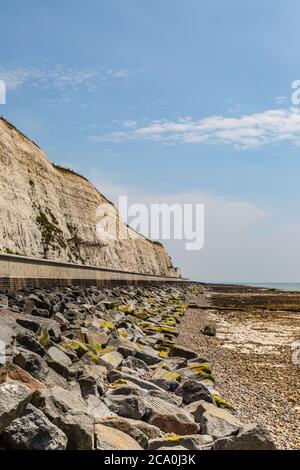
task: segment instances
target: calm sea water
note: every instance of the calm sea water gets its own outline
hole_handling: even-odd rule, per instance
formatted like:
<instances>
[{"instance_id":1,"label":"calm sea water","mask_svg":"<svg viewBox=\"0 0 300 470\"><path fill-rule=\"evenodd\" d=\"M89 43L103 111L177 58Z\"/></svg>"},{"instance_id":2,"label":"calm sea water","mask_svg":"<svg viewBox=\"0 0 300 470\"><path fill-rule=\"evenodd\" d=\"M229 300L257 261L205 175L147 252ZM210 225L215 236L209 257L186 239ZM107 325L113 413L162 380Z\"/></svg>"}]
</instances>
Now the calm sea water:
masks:
<instances>
[{"instance_id":1,"label":"calm sea water","mask_svg":"<svg viewBox=\"0 0 300 470\"><path fill-rule=\"evenodd\" d=\"M300 283L247 283L246 285L257 287L263 287L277 289L285 291L300 291Z\"/></svg>"}]
</instances>

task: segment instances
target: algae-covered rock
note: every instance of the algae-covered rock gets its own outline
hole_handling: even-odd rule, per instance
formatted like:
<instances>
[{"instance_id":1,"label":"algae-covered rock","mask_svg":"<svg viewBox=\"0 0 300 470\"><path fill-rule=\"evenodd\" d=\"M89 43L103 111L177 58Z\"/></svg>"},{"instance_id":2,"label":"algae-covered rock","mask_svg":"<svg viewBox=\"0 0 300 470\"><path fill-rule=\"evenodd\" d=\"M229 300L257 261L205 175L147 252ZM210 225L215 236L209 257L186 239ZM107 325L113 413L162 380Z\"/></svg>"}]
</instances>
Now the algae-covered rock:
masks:
<instances>
[{"instance_id":1,"label":"algae-covered rock","mask_svg":"<svg viewBox=\"0 0 300 470\"><path fill-rule=\"evenodd\" d=\"M111 370L108 374L107 379L108 377L108 381L112 383L121 379L128 380L126 381L131 382L137 385L141 388L145 390L156 390L161 391L160 387L159 387L154 384L150 382L134 376L133 375L125 374L117 370Z\"/></svg>"},{"instance_id":2,"label":"algae-covered rock","mask_svg":"<svg viewBox=\"0 0 300 470\"><path fill-rule=\"evenodd\" d=\"M103 319L100 319L102 320L99 320L99 327L105 329L103 330L112 331L116 328L115 327L114 322Z\"/></svg>"},{"instance_id":3,"label":"algae-covered rock","mask_svg":"<svg viewBox=\"0 0 300 470\"><path fill-rule=\"evenodd\" d=\"M198 450L211 449L213 444L213 438L208 435L203 435L196 434L192 435L188 435L182 436L178 435L168 436L158 439L154 439L149 442L148 448L152 450L157 450L163 447L166 449L174 449L178 446L182 446L184 449L193 450Z\"/></svg>"},{"instance_id":4,"label":"algae-covered rock","mask_svg":"<svg viewBox=\"0 0 300 470\"><path fill-rule=\"evenodd\" d=\"M215 439L216 439L238 433L242 426L242 424L239 419L229 412L227 410L219 408L213 404L202 400L199 404L194 414L195 420L196 422L200 423L201 427L202 433L211 435Z\"/></svg>"},{"instance_id":5,"label":"algae-covered rock","mask_svg":"<svg viewBox=\"0 0 300 470\"><path fill-rule=\"evenodd\" d=\"M115 351L111 351L101 356L101 357L98 362L103 365L109 369L113 369L117 367L122 363L123 359L123 357L119 352Z\"/></svg>"},{"instance_id":6,"label":"algae-covered rock","mask_svg":"<svg viewBox=\"0 0 300 470\"><path fill-rule=\"evenodd\" d=\"M127 305L121 305L118 307L118 311L123 313L130 314L134 312L134 305L131 303Z\"/></svg>"},{"instance_id":7,"label":"algae-covered rock","mask_svg":"<svg viewBox=\"0 0 300 470\"><path fill-rule=\"evenodd\" d=\"M65 339L67 340L63 341L62 346L64 348L67 350L75 351L79 359L83 357L85 354L89 352L89 349L85 344L78 340Z\"/></svg>"},{"instance_id":8,"label":"algae-covered rock","mask_svg":"<svg viewBox=\"0 0 300 470\"><path fill-rule=\"evenodd\" d=\"M216 334L216 327L213 325L207 325L203 328L203 332L202 330L203 335L208 336L215 336Z\"/></svg>"},{"instance_id":9,"label":"algae-covered rock","mask_svg":"<svg viewBox=\"0 0 300 470\"><path fill-rule=\"evenodd\" d=\"M219 396L217 395L213 395L213 398L214 402L218 407L230 410L231 411L235 411L235 409L234 407Z\"/></svg>"}]
</instances>

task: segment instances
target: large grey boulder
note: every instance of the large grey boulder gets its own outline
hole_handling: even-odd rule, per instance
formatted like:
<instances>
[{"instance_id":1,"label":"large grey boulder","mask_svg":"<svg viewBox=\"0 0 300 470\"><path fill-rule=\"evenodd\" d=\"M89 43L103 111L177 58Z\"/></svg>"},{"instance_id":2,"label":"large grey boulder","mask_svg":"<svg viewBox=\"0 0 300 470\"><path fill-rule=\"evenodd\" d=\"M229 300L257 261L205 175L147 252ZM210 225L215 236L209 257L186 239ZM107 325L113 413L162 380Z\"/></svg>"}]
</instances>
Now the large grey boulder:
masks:
<instances>
[{"instance_id":1,"label":"large grey boulder","mask_svg":"<svg viewBox=\"0 0 300 470\"><path fill-rule=\"evenodd\" d=\"M175 394L167 392L164 390L153 390L149 391L149 396L157 397L167 402L175 405L179 407L181 407L183 403L182 397L176 396Z\"/></svg>"},{"instance_id":2,"label":"large grey boulder","mask_svg":"<svg viewBox=\"0 0 300 470\"><path fill-rule=\"evenodd\" d=\"M146 435L143 431L137 427L137 423L141 423L146 424L141 421L126 418L118 416L114 417L108 417L101 420L97 421L97 424L103 424L103 425L117 429L132 437L142 448L146 449L148 445L148 439Z\"/></svg>"},{"instance_id":3,"label":"large grey boulder","mask_svg":"<svg viewBox=\"0 0 300 470\"><path fill-rule=\"evenodd\" d=\"M45 360L38 354L34 352L27 350L23 348L18 348L18 352L13 358L13 363L25 370L38 380L42 382L46 379L49 369Z\"/></svg>"},{"instance_id":4,"label":"large grey boulder","mask_svg":"<svg viewBox=\"0 0 300 470\"><path fill-rule=\"evenodd\" d=\"M88 364L85 364L79 369L80 375L77 379L80 386L82 396L85 398L88 395L102 396L105 392L106 386L105 381L107 374L107 370L104 366Z\"/></svg>"},{"instance_id":5,"label":"large grey boulder","mask_svg":"<svg viewBox=\"0 0 300 470\"><path fill-rule=\"evenodd\" d=\"M94 418L90 415L87 404L80 396L75 393L56 386L39 393L33 400L33 404L38 408L58 427L68 436L68 449L86 450L93 449L94 441Z\"/></svg>"},{"instance_id":6,"label":"large grey boulder","mask_svg":"<svg viewBox=\"0 0 300 470\"><path fill-rule=\"evenodd\" d=\"M173 357L180 357L186 359L190 359L197 358L198 356L198 354L191 350L185 347L177 345L174 345L171 352L170 356Z\"/></svg>"},{"instance_id":7,"label":"large grey boulder","mask_svg":"<svg viewBox=\"0 0 300 470\"><path fill-rule=\"evenodd\" d=\"M210 391L208 387L203 383L197 380L190 379L185 382L177 388L175 393L183 398L183 402L186 404L193 403L191 402L202 400L212 403L213 399Z\"/></svg>"},{"instance_id":8,"label":"large grey boulder","mask_svg":"<svg viewBox=\"0 0 300 470\"><path fill-rule=\"evenodd\" d=\"M32 336L27 333L25 334L19 333L16 338L17 343L27 349L41 356L42 358L45 354L45 350Z\"/></svg>"},{"instance_id":9,"label":"large grey boulder","mask_svg":"<svg viewBox=\"0 0 300 470\"><path fill-rule=\"evenodd\" d=\"M62 313L58 312L56 314L55 312L54 318L60 325L62 331L64 331L70 328L70 322L66 319Z\"/></svg>"},{"instance_id":10,"label":"large grey boulder","mask_svg":"<svg viewBox=\"0 0 300 470\"><path fill-rule=\"evenodd\" d=\"M192 415L175 405L160 398L147 395L145 395L144 400L146 408L146 413L144 418L148 423L157 427L166 433L173 433L182 435L198 433L198 426L195 422Z\"/></svg>"},{"instance_id":11,"label":"large grey boulder","mask_svg":"<svg viewBox=\"0 0 300 470\"><path fill-rule=\"evenodd\" d=\"M132 437L117 429L99 424L95 424L96 444L96 449L99 450L142 450L142 447Z\"/></svg>"},{"instance_id":12,"label":"large grey boulder","mask_svg":"<svg viewBox=\"0 0 300 470\"><path fill-rule=\"evenodd\" d=\"M67 437L59 428L52 424L42 412L33 406L29 404L20 416L17 418L7 427L2 435L2 440L5 447L6 448L17 450L64 450L67 446Z\"/></svg>"},{"instance_id":13,"label":"large grey boulder","mask_svg":"<svg viewBox=\"0 0 300 470\"><path fill-rule=\"evenodd\" d=\"M17 334L26 334L26 329L19 325L15 322L14 318L10 318L10 310L0 308L0 347L1 345L0 352L0 366L5 364L10 361L13 353L12 346L15 341Z\"/></svg>"},{"instance_id":14,"label":"large grey boulder","mask_svg":"<svg viewBox=\"0 0 300 470\"><path fill-rule=\"evenodd\" d=\"M60 340L61 336L61 331L59 323L56 320L43 318L30 315L26 315L20 314L14 312L10 312L10 317L14 319L17 324L22 326L22 327L32 331L36 333L41 329L48 332L49 336L56 341Z\"/></svg>"},{"instance_id":15,"label":"large grey boulder","mask_svg":"<svg viewBox=\"0 0 300 470\"><path fill-rule=\"evenodd\" d=\"M64 377L56 372L56 371L50 368L48 368L48 370L44 379L43 378L43 383L48 387L58 386L67 390L71 389L70 385Z\"/></svg>"},{"instance_id":16,"label":"large grey boulder","mask_svg":"<svg viewBox=\"0 0 300 470\"><path fill-rule=\"evenodd\" d=\"M153 365L158 363L162 361L158 354L158 351L149 346L142 346L138 352L136 352L135 357L136 357L144 362L148 365Z\"/></svg>"},{"instance_id":17,"label":"large grey boulder","mask_svg":"<svg viewBox=\"0 0 300 470\"><path fill-rule=\"evenodd\" d=\"M215 439L239 433L237 432L242 428L242 424L239 419L232 414L226 410L218 407L210 403L204 401L200 401L196 411L194 415L195 421L200 423L201 429L202 434L206 434L210 435Z\"/></svg>"},{"instance_id":18,"label":"large grey boulder","mask_svg":"<svg viewBox=\"0 0 300 470\"><path fill-rule=\"evenodd\" d=\"M71 365L72 367L72 362L70 358L62 351L58 348L54 346L52 346L48 349L46 361L49 367L51 367L53 370L67 379L69 378L69 373Z\"/></svg>"},{"instance_id":19,"label":"large grey boulder","mask_svg":"<svg viewBox=\"0 0 300 470\"><path fill-rule=\"evenodd\" d=\"M17 382L8 380L0 385L0 433L2 433L10 423L22 413L26 406L32 398L34 392L24 385Z\"/></svg>"},{"instance_id":20,"label":"large grey boulder","mask_svg":"<svg viewBox=\"0 0 300 470\"><path fill-rule=\"evenodd\" d=\"M162 431L157 427L146 422L138 420L134 420L130 419L127 418L126 421L131 423L136 429L140 430L143 434L147 436L148 440L162 437L163 435Z\"/></svg>"},{"instance_id":21,"label":"large grey boulder","mask_svg":"<svg viewBox=\"0 0 300 470\"><path fill-rule=\"evenodd\" d=\"M65 414L57 416L52 422L58 427L67 435L68 439L68 450L90 450L94 449L94 419L88 414L84 412L76 411L73 410Z\"/></svg>"},{"instance_id":22,"label":"large grey boulder","mask_svg":"<svg viewBox=\"0 0 300 470\"><path fill-rule=\"evenodd\" d=\"M155 379L151 379L151 382L164 390L169 392L173 392L176 391L179 386L179 382L178 382L175 380L171 380L163 378L153 378Z\"/></svg>"},{"instance_id":23,"label":"large grey boulder","mask_svg":"<svg viewBox=\"0 0 300 470\"><path fill-rule=\"evenodd\" d=\"M108 395L104 400L104 402L109 409L113 412L122 417L136 419L140 419L144 416L145 412L145 407L144 400L140 396L132 395L124 396L126 395Z\"/></svg>"},{"instance_id":24,"label":"large grey boulder","mask_svg":"<svg viewBox=\"0 0 300 470\"><path fill-rule=\"evenodd\" d=\"M100 420L104 418L109 417L116 416L116 413L112 412L105 404L102 400L97 397L93 395L89 395L85 398L88 408L88 413L96 420Z\"/></svg>"},{"instance_id":25,"label":"large grey boulder","mask_svg":"<svg viewBox=\"0 0 300 470\"><path fill-rule=\"evenodd\" d=\"M51 312L49 312L49 310L41 308L34 308L31 313L32 316L35 316L45 318L50 318L51 314Z\"/></svg>"},{"instance_id":26,"label":"large grey boulder","mask_svg":"<svg viewBox=\"0 0 300 470\"><path fill-rule=\"evenodd\" d=\"M129 368L135 371L141 376L142 376L147 372L149 372L149 368L145 362L135 357L129 356L131 357L127 357L127 358L123 363L124 366Z\"/></svg>"},{"instance_id":27,"label":"large grey boulder","mask_svg":"<svg viewBox=\"0 0 300 470\"><path fill-rule=\"evenodd\" d=\"M72 365L72 361L71 360L63 351L58 348L54 346L51 346L47 351L47 353L50 359L55 362L59 363L66 367L70 367Z\"/></svg>"},{"instance_id":28,"label":"large grey boulder","mask_svg":"<svg viewBox=\"0 0 300 470\"><path fill-rule=\"evenodd\" d=\"M78 383L80 387L82 397L84 398L89 395L92 395L96 396L103 395L104 391L103 387L99 385L98 384L96 379L92 377L88 376L83 376L78 379Z\"/></svg>"},{"instance_id":29,"label":"large grey boulder","mask_svg":"<svg viewBox=\"0 0 300 470\"><path fill-rule=\"evenodd\" d=\"M140 376L138 372L130 368L126 367L122 365L123 366L118 367L118 370L123 373L131 375L136 377L139 378Z\"/></svg>"},{"instance_id":30,"label":"large grey boulder","mask_svg":"<svg viewBox=\"0 0 300 470\"><path fill-rule=\"evenodd\" d=\"M254 424L250 424L243 427L240 431L237 436L232 436L219 439L216 440L213 447L213 450L276 450L276 447L268 430L264 427L260 425Z\"/></svg>"},{"instance_id":31,"label":"large grey boulder","mask_svg":"<svg viewBox=\"0 0 300 470\"><path fill-rule=\"evenodd\" d=\"M26 311L26 313L31 313L34 309L35 308L46 310L50 312L52 311L52 307L50 302L49 301L43 293L39 293L39 295L34 294L30 294L27 298L24 307L24 311Z\"/></svg>"},{"instance_id":32,"label":"large grey boulder","mask_svg":"<svg viewBox=\"0 0 300 470\"><path fill-rule=\"evenodd\" d=\"M187 359L186 359L182 357L167 357L169 358L165 358L164 361L172 371L173 371L184 368L187 366Z\"/></svg>"},{"instance_id":33,"label":"large grey boulder","mask_svg":"<svg viewBox=\"0 0 300 470\"><path fill-rule=\"evenodd\" d=\"M134 356L139 349L139 348L136 344L131 341L127 339L121 338L117 338L111 339L107 344L107 346L113 346L116 351L121 354L124 359L128 358L126 357Z\"/></svg>"},{"instance_id":34,"label":"large grey boulder","mask_svg":"<svg viewBox=\"0 0 300 470\"><path fill-rule=\"evenodd\" d=\"M66 413L70 411L76 411L87 412L87 406L84 400L80 396L73 392L64 389L58 386L54 386L38 393L38 394L33 400L33 404L40 409L47 415L51 418L54 419L62 413Z\"/></svg>"},{"instance_id":35,"label":"large grey boulder","mask_svg":"<svg viewBox=\"0 0 300 470\"><path fill-rule=\"evenodd\" d=\"M106 345L109 340L109 335L107 334L103 331L99 330L99 320L95 318L92 317L87 326L88 330L87 333L87 337L89 344L97 344L102 346ZM97 325L97 327L92 325Z\"/></svg>"},{"instance_id":36,"label":"large grey boulder","mask_svg":"<svg viewBox=\"0 0 300 470\"><path fill-rule=\"evenodd\" d=\"M111 370L108 374L107 378L110 383L112 383L121 379L126 381L131 382L137 385L141 388L147 390L156 390L161 391L162 389L156 385L150 382L134 376L129 374L126 374L116 370Z\"/></svg>"},{"instance_id":37,"label":"large grey boulder","mask_svg":"<svg viewBox=\"0 0 300 470\"><path fill-rule=\"evenodd\" d=\"M128 384L120 382L121 383L112 384L116 386L108 392L106 396L108 397L112 395L124 395L128 396L129 395L142 396L145 392L145 390L133 383L128 382Z\"/></svg>"},{"instance_id":38,"label":"large grey boulder","mask_svg":"<svg viewBox=\"0 0 300 470\"><path fill-rule=\"evenodd\" d=\"M44 359L37 354L31 351L27 351L27 350L23 348L19 348L16 352L13 357L13 363L22 369L26 371L36 379L49 387L56 386L56 385L66 389L70 388L67 382L63 376L59 374L54 370L49 367Z\"/></svg>"},{"instance_id":39,"label":"large grey boulder","mask_svg":"<svg viewBox=\"0 0 300 470\"><path fill-rule=\"evenodd\" d=\"M113 351L108 353L107 353L100 357L99 360L98 359L100 365L103 365L109 369L113 369L117 367L121 364L123 360L123 356L118 352L117 351Z\"/></svg>"}]
</instances>

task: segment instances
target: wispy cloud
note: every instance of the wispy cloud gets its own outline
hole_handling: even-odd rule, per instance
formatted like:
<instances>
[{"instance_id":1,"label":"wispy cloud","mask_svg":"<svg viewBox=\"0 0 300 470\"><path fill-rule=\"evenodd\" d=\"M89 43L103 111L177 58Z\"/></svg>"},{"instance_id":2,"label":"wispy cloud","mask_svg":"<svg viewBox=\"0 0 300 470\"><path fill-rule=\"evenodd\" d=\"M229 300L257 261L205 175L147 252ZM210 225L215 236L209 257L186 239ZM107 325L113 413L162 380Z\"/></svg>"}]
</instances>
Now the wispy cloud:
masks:
<instances>
[{"instance_id":1,"label":"wispy cloud","mask_svg":"<svg viewBox=\"0 0 300 470\"><path fill-rule=\"evenodd\" d=\"M287 102L288 101L288 97L286 96L277 96L275 99L276 103L281 104L283 104Z\"/></svg>"},{"instance_id":2,"label":"wispy cloud","mask_svg":"<svg viewBox=\"0 0 300 470\"><path fill-rule=\"evenodd\" d=\"M76 90L84 88L89 91L93 91L99 87L103 82L110 82L114 80L121 80L126 81L135 74L145 72L145 69L131 70L123 68L121 69L112 69L103 67L97 68L80 68L70 67L63 65L46 62L38 65L4 65L0 66L0 79L4 81L8 90L14 90L21 87L28 86L39 87L42 89L48 89L52 88L59 91L65 91Z\"/></svg>"},{"instance_id":3,"label":"wispy cloud","mask_svg":"<svg viewBox=\"0 0 300 470\"><path fill-rule=\"evenodd\" d=\"M112 142L137 141L149 141L167 143L212 143L227 144L244 149L254 148L282 142L290 142L300 146L300 109L296 108L282 109L267 110L263 112L235 117L211 116L198 120L194 120L190 117L181 118L175 121L163 119L150 122L145 126L132 121L130 127L126 121L119 130L101 135L90 136L90 141L105 140Z\"/></svg>"},{"instance_id":4,"label":"wispy cloud","mask_svg":"<svg viewBox=\"0 0 300 470\"><path fill-rule=\"evenodd\" d=\"M124 120L126 121L122 121L124 122L122 123L124 127L128 128L132 128L134 129L138 124L138 122L133 120Z\"/></svg>"}]
</instances>

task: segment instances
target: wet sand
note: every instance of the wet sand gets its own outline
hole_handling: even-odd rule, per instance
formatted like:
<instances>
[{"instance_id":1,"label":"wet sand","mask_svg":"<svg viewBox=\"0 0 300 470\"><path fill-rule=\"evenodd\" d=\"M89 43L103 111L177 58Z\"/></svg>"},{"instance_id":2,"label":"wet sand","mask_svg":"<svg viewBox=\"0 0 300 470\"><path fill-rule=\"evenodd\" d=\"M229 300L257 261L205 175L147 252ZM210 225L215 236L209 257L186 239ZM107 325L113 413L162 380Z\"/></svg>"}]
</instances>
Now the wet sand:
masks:
<instances>
[{"instance_id":1,"label":"wet sand","mask_svg":"<svg viewBox=\"0 0 300 470\"><path fill-rule=\"evenodd\" d=\"M293 364L292 357L293 350L291 345L300 339L300 292L287 292L239 286L205 285L205 294L191 299L199 308L190 308L180 326L179 343L195 350L210 360L217 382L217 388L222 396L234 406L244 422L257 422L266 426L270 431L279 449L300 449L300 365ZM216 337L207 337L202 334L203 327L209 324L216 326Z\"/></svg>"}]
</instances>

